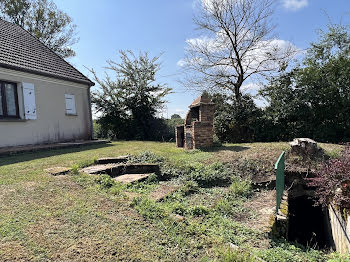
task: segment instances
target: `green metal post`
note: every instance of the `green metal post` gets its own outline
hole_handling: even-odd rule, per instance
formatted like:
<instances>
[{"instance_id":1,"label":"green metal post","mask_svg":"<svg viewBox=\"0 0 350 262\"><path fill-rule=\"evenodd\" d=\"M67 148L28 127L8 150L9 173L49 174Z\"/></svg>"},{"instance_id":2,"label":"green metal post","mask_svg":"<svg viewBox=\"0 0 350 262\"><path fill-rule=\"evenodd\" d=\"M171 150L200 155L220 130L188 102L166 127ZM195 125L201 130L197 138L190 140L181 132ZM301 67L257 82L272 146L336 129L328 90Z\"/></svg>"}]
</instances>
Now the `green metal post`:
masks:
<instances>
[{"instance_id":1,"label":"green metal post","mask_svg":"<svg viewBox=\"0 0 350 262\"><path fill-rule=\"evenodd\" d=\"M285 159L285 152L283 151L275 164L276 176L276 213L277 213L280 206L283 194L285 184L284 179Z\"/></svg>"}]
</instances>

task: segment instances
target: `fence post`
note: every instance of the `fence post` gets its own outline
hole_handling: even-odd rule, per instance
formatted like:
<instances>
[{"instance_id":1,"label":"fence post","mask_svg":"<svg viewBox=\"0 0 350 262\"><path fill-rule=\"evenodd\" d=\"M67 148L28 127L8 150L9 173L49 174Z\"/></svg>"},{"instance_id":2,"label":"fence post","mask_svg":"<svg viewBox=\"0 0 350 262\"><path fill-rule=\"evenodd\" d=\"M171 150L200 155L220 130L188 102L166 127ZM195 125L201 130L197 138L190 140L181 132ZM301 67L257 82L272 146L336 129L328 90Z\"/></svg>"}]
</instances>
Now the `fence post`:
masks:
<instances>
[{"instance_id":1,"label":"fence post","mask_svg":"<svg viewBox=\"0 0 350 262\"><path fill-rule=\"evenodd\" d=\"M283 151L275 164L276 176L276 213L277 213L280 207L281 202L284 190L285 182L284 184L284 179L285 159L285 151Z\"/></svg>"}]
</instances>

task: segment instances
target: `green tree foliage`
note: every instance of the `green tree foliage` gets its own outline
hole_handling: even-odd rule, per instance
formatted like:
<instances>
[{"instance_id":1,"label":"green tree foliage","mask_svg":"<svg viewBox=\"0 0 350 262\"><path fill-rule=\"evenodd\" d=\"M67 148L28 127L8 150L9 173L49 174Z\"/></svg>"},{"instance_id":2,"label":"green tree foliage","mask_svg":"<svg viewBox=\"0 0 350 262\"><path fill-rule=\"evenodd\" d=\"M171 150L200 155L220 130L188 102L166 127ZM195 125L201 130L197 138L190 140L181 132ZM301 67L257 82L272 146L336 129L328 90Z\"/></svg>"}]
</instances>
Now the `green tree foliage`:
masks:
<instances>
[{"instance_id":1,"label":"green tree foliage","mask_svg":"<svg viewBox=\"0 0 350 262\"><path fill-rule=\"evenodd\" d=\"M350 123L349 119L350 109L350 40L349 27L338 25L330 25L327 31L320 31L320 38L317 43L313 43L301 65L296 67L289 72L282 72L280 76L271 80L269 84L260 93L271 103L266 109L266 113L273 121L277 140L286 140L295 137L310 137L320 141L327 141L332 142L347 141L350 137Z\"/></svg>"},{"instance_id":2,"label":"green tree foliage","mask_svg":"<svg viewBox=\"0 0 350 262\"><path fill-rule=\"evenodd\" d=\"M1 18L21 26L55 52L64 58L75 56L75 52L70 46L74 44L79 40L75 37L76 33L76 25L72 24L72 18L64 12L58 9L54 2L50 0L0 0L0 12Z\"/></svg>"},{"instance_id":3,"label":"green tree foliage","mask_svg":"<svg viewBox=\"0 0 350 262\"><path fill-rule=\"evenodd\" d=\"M260 136L263 122L261 120L263 116L263 111L256 106L251 96L247 95L243 95L240 102L235 99L235 97L221 94L213 94L212 100L215 104L215 112L214 123L215 133L221 142L250 142L261 139Z\"/></svg>"},{"instance_id":4,"label":"green tree foliage","mask_svg":"<svg viewBox=\"0 0 350 262\"><path fill-rule=\"evenodd\" d=\"M185 124L184 123L184 119L180 118L172 118L171 116L171 119L166 119L165 121L167 128L165 136L164 134L164 139L168 141L172 141L175 140L175 130L176 126Z\"/></svg>"},{"instance_id":5,"label":"green tree foliage","mask_svg":"<svg viewBox=\"0 0 350 262\"><path fill-rule=\"evenodd\" d=\"M181 116L177 114L173 114L172 116L171 114L171 119L181 119Z\"/></svg>"},{"instance_id":6,"label":"green tree foliage","mask_svg":"<svg viewBox=\"0 0 350 262\"><path fill-rule=\"evenodd\" d=\"M106 73L106 79L100 79L94 70L90 70L94 75L95 80L101 88L93 93L92 101L96 110L101 116L97 122L99 123L101 132L100 136L104 137L108 136L113 138L122 139L155 140L165 139L167 127L164 121L156 117L157 112L165 102L164 98L171 90L167 85L157 83L155 77L160 68L158 61L159 57L149 58L147 53L141 53L136 57L132 51L120 51L121 63L109 60L107 69L112 70L116 76L115 81Z\"/></svg>"}]
</instances>

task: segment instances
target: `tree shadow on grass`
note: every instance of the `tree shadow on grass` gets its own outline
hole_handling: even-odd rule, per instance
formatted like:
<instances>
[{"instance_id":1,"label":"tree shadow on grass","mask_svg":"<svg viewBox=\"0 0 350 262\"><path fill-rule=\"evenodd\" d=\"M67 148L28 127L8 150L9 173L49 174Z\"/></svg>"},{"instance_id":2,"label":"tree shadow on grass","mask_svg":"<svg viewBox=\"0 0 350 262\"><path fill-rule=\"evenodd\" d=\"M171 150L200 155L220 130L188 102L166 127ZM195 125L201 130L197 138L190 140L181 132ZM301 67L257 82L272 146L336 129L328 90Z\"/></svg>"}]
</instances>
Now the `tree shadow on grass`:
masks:
<instances>
[{"instance_id":1,"label":"tree shadow on grass","mask_svg":"<svg viewBox=\"0 0 350 262\"><path fill-rule=\"evenodd\" d=\"M114 146L110 144L96 144L94 145L82 145L78 147L67 148L59 149L42 149L37 151L31 152L26 152L15 154L13 155L0 157L0 167L5 165L9 165L38 159L43 158L65 154L72 153L82 152L83 151L94 150L107 147Z\"/></svg>"},{"instance_id":2,"label":"tree shadow on grass","mask_svg":"<svg viewBox=\"0 0 350 262\"><path fill-rule=\"evenodd\" d=\"M208 148L207 148L202 149L202 151L207 152L211 152L226 151L239 152L244 151L250 149L250 147L244 146L227 145L223 145L221 146L215 146Z\"/></svg>"}]
</instances>

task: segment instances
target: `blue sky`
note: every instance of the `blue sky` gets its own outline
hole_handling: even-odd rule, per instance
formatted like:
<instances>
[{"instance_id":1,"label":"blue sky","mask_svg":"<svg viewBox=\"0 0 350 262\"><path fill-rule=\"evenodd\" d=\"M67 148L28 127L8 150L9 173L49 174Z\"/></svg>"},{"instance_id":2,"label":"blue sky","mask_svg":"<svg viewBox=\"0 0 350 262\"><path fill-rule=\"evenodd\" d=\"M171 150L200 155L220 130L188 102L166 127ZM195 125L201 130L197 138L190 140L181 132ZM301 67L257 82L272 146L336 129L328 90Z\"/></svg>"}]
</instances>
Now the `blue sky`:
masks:
<instances>
[{"instance_id":1,"label":"blue sky","mask_svg":"<svg viewBox=\"0 0 350 262\"><path fill-rule=\"evenodd\" d=\"M106 60L110 59L118 61L119 57L118 50L133 50L136 54L140 51L148 51L151 57L163 53L161 58L162 68L158 75L158 82L167 83L175 92L167 97L168 103L164 116L170 116L175 113L184 116L188 106L198 94L187 90L179 84L178 79L181 79L180 68L177 64L184 56L184 49L186 45L186 40L200 35L193 24L194 2L199 0L105 0L96 1L75 0L54 0L58 7L70 15L77 27L79 42L73 46L77 55L69 61L82 72L91 78L91 75L85 67L94 68L100 76L104 76ZM330 18L332 23L338 23L342 20L344 24L350 23L350 0L277 0L278 2L273 19L277 26L275 32L278 39L289 41L301 50L307 48L310 42L317 40L317 29L325 28Z\"/></svg>"}]
</instances>

